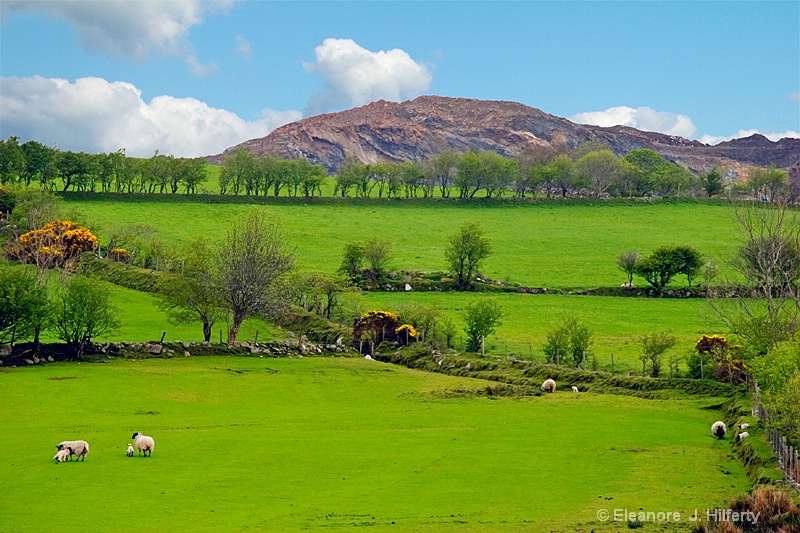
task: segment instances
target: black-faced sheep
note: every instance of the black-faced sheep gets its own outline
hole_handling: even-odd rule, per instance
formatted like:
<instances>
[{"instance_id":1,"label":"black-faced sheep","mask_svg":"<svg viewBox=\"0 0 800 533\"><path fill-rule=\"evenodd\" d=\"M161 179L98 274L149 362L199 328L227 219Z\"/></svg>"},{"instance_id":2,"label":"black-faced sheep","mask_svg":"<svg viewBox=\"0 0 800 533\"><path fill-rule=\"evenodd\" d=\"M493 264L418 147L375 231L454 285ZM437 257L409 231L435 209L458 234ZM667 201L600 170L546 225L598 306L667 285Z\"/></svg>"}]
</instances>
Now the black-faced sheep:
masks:
<instances>
[{"instance_id":1,"label":"black-faced sheep","mask_svg":"<svg viewBox=\"0 0 800 533\"><path fill-rule=\"evenodd\" d=\"M128 444L126 453L127 457L133 457L134 453L134 449L132 445L133 444Z\"/></svg>"},{"instance_id":2,"label":"black-faced sheep","mask_svg":"<svg viewBox=\"0 0 800 533\"><path fill-rule=\"evenodd\" d=\"M726 432L726 426L722 421L718 421L711 425L711 430L712 434L716 439L720 440L725 438Z\"/></svg>"},{"instance_id":3,"label":"black-faced sheep","mask_svg":"<svg viewBox=\"0 0 800 533\"><path fill-rule=\"evenodd\" d=\"M152 437L146 436L139 432L135 432L132 437L134 441L134 445L139 451L140 456L144 452L145 456L150 456L154 448L154 441Z\"/></svg>"},{"instance_id":4,"label":"black-faced sheep","mask_svg":"<svg viewBox=\"0 0 800 533\"><path fill-rule=\"evenodd\" d=\"M541 387L542 391L550 393L554 392L556 389L556 382L552 379L547 379L542 383Z\"/></svg>"},{"instance_id":5,"label":"black-faced sheep","mask_svg":"<svg viewBox=\"0 0 800 533\"><path fill-rule=\"evenodd\" d=\"M73 453L71 448L67 447L66 448L60 449L57 453L53 458L54 459L58 462L62 462L66 461L69 456Z\"/></svg>"},{"instance_id":6,"label":"black-faced sheep","mask_svg":"<svg viewBox=\"0 0 800 533\"><path fill-rule=\"evenodd\" d=\"M72 448L72 455L81 458L81 462L85 460L85 456L89 453L89 446L88 442L81 440L77 440L73 441L63 441L57 445L57 449L60 450L67 448Z\"/></svg>"}]
</instances>

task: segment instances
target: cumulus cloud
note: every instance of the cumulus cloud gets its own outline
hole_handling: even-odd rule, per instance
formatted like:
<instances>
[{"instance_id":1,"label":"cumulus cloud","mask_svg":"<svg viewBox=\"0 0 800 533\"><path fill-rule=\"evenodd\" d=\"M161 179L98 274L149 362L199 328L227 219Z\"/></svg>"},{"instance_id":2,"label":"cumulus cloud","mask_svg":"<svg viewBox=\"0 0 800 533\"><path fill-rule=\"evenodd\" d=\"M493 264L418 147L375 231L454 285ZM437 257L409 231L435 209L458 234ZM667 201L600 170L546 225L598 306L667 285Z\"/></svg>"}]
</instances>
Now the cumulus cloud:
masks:
<instances>
[{"instance_id":1,"label":"cumulus cloud","mask_svg":"<svg viewBox=\"0 0 800 533\"><path fill-rule=\"evenodd\" d=\"M656 111L648 107L633 108L625 106L618 106L602 111L579 113L569 118L573 122L607 127L619 125L631 127L645 131L649 131L690 138L696 133L697 129L690 118L685 115Z\"/></svg>"},{"instance_id":2,"label":"cumulus cloud","mask_svg":"<svg viewBox=\"0 0 800 533\"><path fill-rule=\"evenodd\" d=\"M374 52L360 46L352 40L328 38L315 48L316 63L303 63L306 72L319 74L324 79L324 91L309 98L306 114L310 115L342 108L362 105L380 99L399 101L415 97L429 89L432 77L426 66L413 60L405 51L398 49Z\"/></svg>"},{"instance_id":3,"label":"cumulus cloud","mask_svg":"<svg viewBox=\"0 0 800 533\"><path fill-rule=\"evenodd\" d=\"M781 133L775 132L766 132L755 129L751 129L747 130L739 130L735 135L725 136L703 135L698 139L705 144L715 145L721 142L732 140L732 139L748 137L754 134L760 134L772 141L778 141L783 138L800 138L800 132L789 130Z\"/></svg>"},{"instance_id":4,"label":"cumulus cloud","mask_svg":"<svg viewBox=\"0 0 800 533\"><path fill-rule=\"evenodd\" d=\"M129 156L149 157L155 149L181 157L194 157L219 153L226 148L252 138L264 136L276 127L302 118L299 111L276 111L265 109L257 120L247 121L226 110L214 108L196 99L159 96L146 103L142 98L140 90L131 83L117 81L113 82L94 77L81 78L72 83L64 79L50 79L37 76L28 78L0 77L3 89L0 93L0 138L17 135L22 143L32 139L65 150L96 152L109 152L124 148Z\"/></svg>"},{"instance_id":5,"label":"cumulus cloud","mask_svg":"<svg viewBox=\"0 0 800 533\"><path fill-rule=\"evenodd\" d=\"M39 12L69 21L75 28L80 45L85 51L105 53L131 58L140 61L146 59L154 51L182 58L193 73L208 73L214 66L206 67L199 63L188 40L188 35L191 28L202 23L204 13L225 10L233 3L229 0L218 2L203 2L199 0L171 0L166 2L150 0L121 1L45 0L2 0L2 16L16 12Z\"/></svg>"}]
</instances>

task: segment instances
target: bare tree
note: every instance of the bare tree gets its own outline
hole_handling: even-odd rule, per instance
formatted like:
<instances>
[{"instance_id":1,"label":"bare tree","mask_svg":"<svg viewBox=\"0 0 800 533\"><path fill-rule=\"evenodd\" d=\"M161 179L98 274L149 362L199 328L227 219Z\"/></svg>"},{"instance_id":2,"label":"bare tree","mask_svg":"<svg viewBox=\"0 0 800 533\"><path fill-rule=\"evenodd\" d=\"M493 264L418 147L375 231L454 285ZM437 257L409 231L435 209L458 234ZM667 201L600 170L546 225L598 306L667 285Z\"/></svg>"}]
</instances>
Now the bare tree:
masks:
<instances>
[{"instance_id":1,"label":"bare tree","mask_svg":"<svg viewBox=\"0 0 800 533\"><path fill-rule=\"evenodd\" d=\"M228 335L228 344L234 343L243 320L248 317L267 312L276 302L275 290L278 286L279 279L293 268L294 255L286 249L286 240L277 221L268 217L260 210L253 208L247 215L235 221L217 250L217 260L222 300L233 316Z\"/></svg>"},{"instance_id":2,"label":"bare tree","mask_svg":"<svg viewBox=\"0 0 800 533\"><path fill-rule=\"evenodd\" d=\"M641 254L634 250L629 250L624 252L618 257L617 264L618 268L626 274L628 278L628 285L632 285L633 281L634 269L637 262L641 258Z\"/></svg>"}]
</instances>

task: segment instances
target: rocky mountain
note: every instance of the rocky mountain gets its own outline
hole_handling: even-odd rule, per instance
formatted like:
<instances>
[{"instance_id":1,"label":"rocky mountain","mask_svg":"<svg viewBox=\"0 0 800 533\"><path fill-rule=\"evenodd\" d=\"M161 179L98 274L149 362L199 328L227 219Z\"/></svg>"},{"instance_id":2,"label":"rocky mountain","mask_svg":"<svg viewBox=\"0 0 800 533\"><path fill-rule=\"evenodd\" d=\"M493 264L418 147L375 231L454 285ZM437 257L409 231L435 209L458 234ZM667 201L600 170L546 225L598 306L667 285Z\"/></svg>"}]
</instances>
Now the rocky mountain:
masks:
<instances>
[{"instance_id":1,"label":"rocky mountain","mask_svg":"<svg viewBox=\"0 0 800 533\"><path fill-rule=\"evenodd\" d=\"M601 127L577 124L570 121L518 103L432 96L424 96L401 103L380 101L345 111L314 116L278 128L265 137L240 144L258 155L273 154L288 158L304 157L335 171L348 153L365 162L423 160L447 148L462 152L473 150L492 150L511 158L531 147L557 145L573 148L588 141L605 142L620 156L638 148L650 148L673 162L681 162L695 172L717 165L740 171L749 166L766 166L772 164L784 169L800 162L800 139L785 138L775 143L760 135L726 142L713 146L680 137L642 131L628 127ZM209 158L211 162L221 162L220 154ZM224 151L232 152L237 146Z\"/></svg>"}]
</instances>

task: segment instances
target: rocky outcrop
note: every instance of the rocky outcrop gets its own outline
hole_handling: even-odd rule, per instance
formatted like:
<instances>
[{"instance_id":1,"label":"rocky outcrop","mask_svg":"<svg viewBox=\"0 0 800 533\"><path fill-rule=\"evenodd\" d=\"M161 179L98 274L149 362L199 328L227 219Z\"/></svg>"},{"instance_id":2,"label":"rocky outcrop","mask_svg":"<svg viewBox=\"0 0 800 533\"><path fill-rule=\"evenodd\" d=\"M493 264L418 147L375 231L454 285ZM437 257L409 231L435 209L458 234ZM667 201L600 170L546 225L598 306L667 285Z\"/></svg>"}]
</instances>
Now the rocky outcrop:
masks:
<instances>
[{"instance_id":1,"label":"rocky outcrop","mask_svg":"<svg viewBox=\"0 0 800 533\"><path fill-rule=\"evenodd\" d=\"M607 128L577 124L520 103L431 96L423 96L413 100L400 103L380 101L345 111L315 116L282 126L263 138L253 139L224 151L228 153L242 145L258 155L272 154L287 158L305 157L335 171L348 153L365 162L423 160L448 148L461 152L473 150L493 150L507 157L516 156L528 148L553 146L571 149L589 141L607 143L615 153L622 155L634 149L651 148L671 161L681 162L694 171L703 171L716 164L736 170L751 165L787 168L800 162L800 139L783 139L775 143L758 134L712 146L684 138L619 126ZM220 154L208 158L212 162L220 163Z\"/></svg>"}]
</instances>

